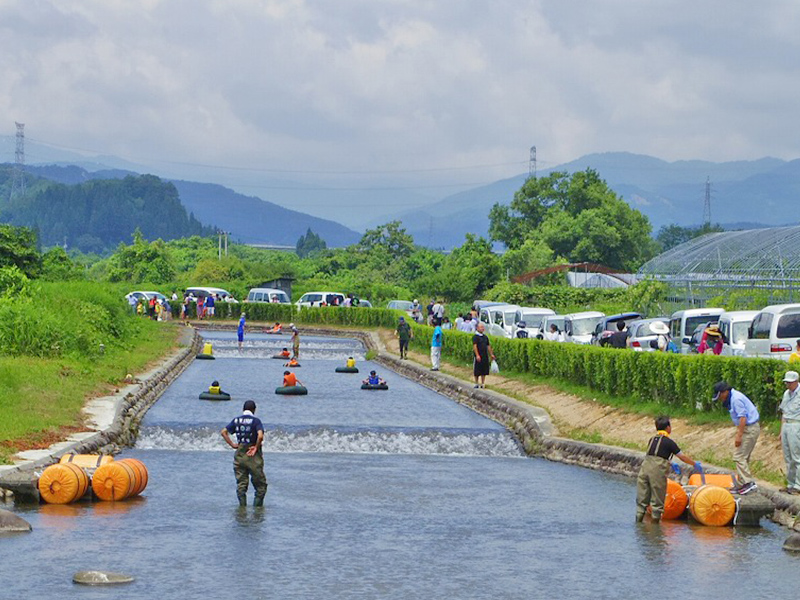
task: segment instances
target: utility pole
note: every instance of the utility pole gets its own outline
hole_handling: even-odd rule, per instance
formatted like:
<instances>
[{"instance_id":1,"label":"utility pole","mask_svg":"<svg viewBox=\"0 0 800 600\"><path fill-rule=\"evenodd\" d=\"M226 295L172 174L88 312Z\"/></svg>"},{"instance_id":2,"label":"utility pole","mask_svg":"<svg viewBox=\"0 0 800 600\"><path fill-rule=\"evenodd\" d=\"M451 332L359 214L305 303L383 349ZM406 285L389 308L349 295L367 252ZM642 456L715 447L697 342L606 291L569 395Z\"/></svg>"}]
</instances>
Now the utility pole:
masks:
<instances>
[{"instance_id":1,"label":"utility pole","mask_svg":"<svg viewBox=\"0 0 800 600\"><path fill-rule=\"evenodd\" d=\"M222 232L223 231L219 230L217 231L218 237L218 260L221 260L222 256Z\"/></svg>"},{"instance_id":2,"label":"utility pole","mask_svg":"<svg viewBox=\"0 0 800 600\"><path fill-rule=\"evenodd\" d=\"M229 232L224 232L225 239L224 246L224 251L226 258L228 255L228 238Z\"/></svg>"},{"instance_id":3,"label":"utility pole","mask_svg":"<svg viewBox=\"0 0 800 600\"><path fill-rule=\"evenodd\" d=\"M536 149L535 145L530 148L529 169L529 179L537 177L537 166Z\"/></svg>"},{"instance_id":4,"label":"utility pole","mask_svg":"<svg viewBox=\"0 0 800 600\"><path fill-rule=\"evenodd\" d=\"M24 147L24 123L15 122L16 128L15 164L12 173L12 182L10 194L10 199L25 193L26 189L26 185L24 173L25 158Z\"/></svg>"},{"instance_id":5,"label":"utility pole","mask_svg":"<svg viewBox=\"0 0 800 600\"><path fill-rule=\"evenodd\" d=\"M703 224L706 228L710 226L711 222L711 190L710 177L707 176L707 180L705 186L704 210L703 213Z\"/></svg>"}]
</instances>

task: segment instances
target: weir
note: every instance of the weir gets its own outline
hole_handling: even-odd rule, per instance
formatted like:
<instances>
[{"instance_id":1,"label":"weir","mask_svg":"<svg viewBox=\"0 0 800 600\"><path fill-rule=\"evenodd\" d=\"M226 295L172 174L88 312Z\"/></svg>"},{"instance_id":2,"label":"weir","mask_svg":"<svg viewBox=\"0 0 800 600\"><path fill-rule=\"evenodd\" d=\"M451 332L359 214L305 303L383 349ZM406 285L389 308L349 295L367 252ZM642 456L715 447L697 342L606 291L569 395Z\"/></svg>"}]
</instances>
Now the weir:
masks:
<instances>
[{"instance_id":1,"label":"weir","mask_svg":"<svg viewBox=\"0 0 800 600\"><path fill-rule=\"evenodd\" d=\"M0 588L9 597L40 598L73 594L71 576L76 571L96 569L129 573L137 579L124 590L126 598L238 596L252 598L302 598L321 595L330 598L422 598L639 597L667 572L680 574L695 594L789 596L795 588L796 560L779 550L786 532L768 522L761 528L708 528L679 523L637 526L633 523L635 487L630 479L525 456L520 444L504 427L365 358L360 342L304 335L298 377L310 388L308 397L285 397L272 393L284 369L281 361L268 358L288 342L288 336L250 335L241 354L232 332L207 332L217 360L193 362L165 392L142 421L136 446L122 453L146 463L151 479L143 497L130 502L20 507L19 513L35 527L33 533L0 540ZM265 467L269 485L265 509L237 508L231 455L218 432L251 398L266 426ZM216 378L233 397L231 402L201 402L196 396ZM371 367L389 381L390 391L377 393L358 389ZM350 355L356 356L361 374L340 374L333 371ZM97 590L81 589L81 598L108 597Z\"/></svg>"}]
</instances>

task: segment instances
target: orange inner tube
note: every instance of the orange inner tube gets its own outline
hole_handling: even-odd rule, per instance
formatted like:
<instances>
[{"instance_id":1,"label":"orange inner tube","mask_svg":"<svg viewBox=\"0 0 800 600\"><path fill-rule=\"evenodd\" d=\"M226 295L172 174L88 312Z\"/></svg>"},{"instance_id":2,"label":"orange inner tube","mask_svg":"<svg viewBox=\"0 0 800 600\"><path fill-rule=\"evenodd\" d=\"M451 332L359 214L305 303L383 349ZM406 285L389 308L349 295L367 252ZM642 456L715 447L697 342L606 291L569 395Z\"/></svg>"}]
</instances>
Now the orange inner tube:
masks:
<instances>
[{"instance_id":1,"label":"orange inner tube","mask_svg":"<svg viewBox=\"0 0 800 600\"><path fill-rule=\"evenodd\" d=\"M712 485L700 486L692 495L689 504L689 509L693 517L702 524L709 526L724 526L731 522L736 512L736 503L731 493L723 487Z\"/></svg>"}]
</instances>

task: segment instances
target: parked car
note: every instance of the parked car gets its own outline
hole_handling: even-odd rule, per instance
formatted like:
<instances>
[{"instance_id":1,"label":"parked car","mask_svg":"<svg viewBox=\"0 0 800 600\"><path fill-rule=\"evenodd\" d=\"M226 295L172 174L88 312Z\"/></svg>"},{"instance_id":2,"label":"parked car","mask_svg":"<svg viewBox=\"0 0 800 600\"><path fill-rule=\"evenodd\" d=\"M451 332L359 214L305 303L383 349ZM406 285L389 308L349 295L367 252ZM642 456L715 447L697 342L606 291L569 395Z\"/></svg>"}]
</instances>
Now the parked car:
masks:
<instances>
[{"instance_id":1,"label":"parked car","mask_svg":"<svg viewBox=\"0 0 800 600\"><path fill-rule=\"evenodd\" d=\"M498 302L481 300L477 300L473 302L472 308L480 315L482 309L487 308L492 306L496 306L506 304L502 302Z\"/></svg>"},{"instance_id":2,"label":"parked car","mask_svg":"<svg viewBox=\"0 0 800 600\"><path fill-rule=\"evenodd\" d=\"M565 322L564 326L565 338L567 342L581 344L590 344L597 325L606 315L604 313L595 311L587 311L578 313L569 314L565 316Z\"/></svg>"},{"instance_id":3,"label":"parked car","mask_svg":"<svg viewBox=\"0 0 800 600\"><path fill-rule=\"evenodd\" d=\"M370 301L365 299L358 299L358 307L372 308L373 307Z\"/></svg>"},{"instance_id":4,"label":"parked car","mask_svg":"<svg viewBox=\"0 0 800 600\"><path fill-rule=\"evenodd\" d=\"M555 314L553 315L547 315L543 316L540 325L539 332L535 337L539 339L544 339L544 334L550 330L551 325L555 324L562 337L562 341L564 341L563 337L565 328L565 315L559 315Z\"/></svg>"},{"instance_id":5,"label":"parked car","mask_svg":"<svg viewBox=\"0 0 800 600\"><path fill-rule=\"evenodd\" d=\"M661 323L668 327L669 317L658 317L656 318L642 319L628 324L628 334L629 346L635 351L642 351L647 352L657 350L651 346L651 342L658 342L658 335L652 331L651 326L657 322Z\"/></svg>"},{"instance_id":6,"label":"parked car","mask_svg":"<svg viewBox=\"0 0 800 600\"><path fill-rule=\"evenodd\" d=\"M597 345L605 345L607 339L618 330L618 323L622 321L626 325L631 322L642 319L642 315L635 312L628 312L604 317L599 321L592 335L591 343Z\"/></svg>"},{"instance_id":7,"label":"parked car","mask_svg":"<svg viewBox=\"0 0 800 600\"><path fill-rule=\"evenodd\" d=\"M511 338L517 311L520 307L516 305L504 304L500 304L481 309L480 316L480 320L485 324L486 334L500 337Z\"/></svg>"},{"instance_id":8,"label":"parked car","mask_svg":"<svg viewBox=\"0 0 800 600\"><path fill-rule=\"evenodd\" d=\"M690 338L698 326L710 322L717 322L721 314L726 311L721 308L704 308L700 309L691 309L681 310L673 313L670 319L670 334L676 345L678 345L682 354L686 354L690 352Z\"/></svg>"},{"instance_id":9,"label":"parked car","mask_svg":"<svg viewBox=\"0 0 800 600\"><path fill-rule=\"evenodd\" d=\"M718 322L720 330L723 336L723 347L721 355L728 356L745 356L745 346L750 326L758 311L726 311L720 317Z\"/></svg>"},{"instance_id":10,"label":"parked car","mask_svg":"<svg viewBox=\"0 0 800 600\"><path fill-rule=\"evenodd\" d=\"M217 296L217 298L225 302L239 303L226 289L211 287L190 287L186 289L186 293L192 295L195 299L201 297L205 298L212 295L212 294Z\"/></svg>"},{"instance_id":11,"label":"parked car","mask_svg":"<svg viewBox=\"0 0 800 600\"><path fill-rule=\"evenodd\" d=\"M303 294L299 300L294 304L298 307L317 307L321 306L323 302L328 306L342 306L345 298L344 293L322 291L324 292L310 292Z\"/></svg>"},{"instance_id":12,"label":"parked car","mask_svg":"<svg viewBox=\"0 0 800 600\"><path fill-rule=\"evenodd\" d=\"M136 298L137 303L141 300L149 301L153 297L160 301L168 301L167 297L159 292L155 291L133 291L125 296L126 301L130 302L131 297Z\"/></svg>"},{"instance_id":13,"label":"parked car","mask_svg":"<svg viewBox=\"0 0 800 600\"><path fill-rule=\"evenodd\" d=\"M556 315L555 311L546 308L530 307L520 307L516 312L514 319L514 325L512 329L512 337L516 337L519 322L525 322L529 337L535 337L539 334L542 320L546 315Z\"/></svg>"},{"instance_id":14,"label":"parked car","mask_svg":"<svg viewBox=\"0 0 800 600\"><path fill-rule=\"evenodd\" d=\"M777 358L788 361L795 345L800 336L800 304L770 305L761 310L753 319L748 332L748 338L745 343L745 356L760 357Z\"/></svg>"},{"instance_id":15,"label":"parked car","mask_svg":"<svg viewBox=\"0 0 800 600\"><path fill-rule=\"evenodd\" d=\"M287 294L282 290L274 288L251 288L245 301L245 302L252 303L273 303L290 304L290 300Z\"/></svg>"}]
</instances>

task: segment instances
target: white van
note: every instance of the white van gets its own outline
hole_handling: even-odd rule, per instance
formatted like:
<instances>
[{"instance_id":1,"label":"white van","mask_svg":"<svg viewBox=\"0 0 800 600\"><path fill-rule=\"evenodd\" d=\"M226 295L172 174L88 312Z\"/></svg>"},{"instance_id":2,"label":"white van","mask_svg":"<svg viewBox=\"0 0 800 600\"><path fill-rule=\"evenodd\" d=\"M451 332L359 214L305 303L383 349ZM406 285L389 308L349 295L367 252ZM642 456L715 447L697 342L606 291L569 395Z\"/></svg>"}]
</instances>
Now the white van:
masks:
<instances>
[{"instance_id":1,"label":"white van","mask_svg":"<svg viewBox=\"0 0 800 600\"><path fill-rule=\"evenodd\" d=\"M587 312L575 313L566 315L564 329L566 341L579 344L591 344L592 338L597 325L602 318L606 316L604 313L595 311L585 311Z\"/></svg>"},{"instance_id":2,"label":"white van","mask_svg":"<svg viewBox=\"0 0 800 600\"><path fill-rule=\"evenodd\" d=\"M564 341L565 317L564 315L553 314L553 315L543 315L539 328L539 332L534 337L538 339L544 339L544 334L550 330L550 326L554 324L560 333L560 341Z\"/></svg>"},{"instance_id":3,"label":"white van","mask_svg":"<svg viewBox=\"0 0 800 600\"><path fill-rule=\"evenodd\" d=\"M193 297L197 298L201 297L205 298L212 295L216 295L218 300L225 302L239 303L226 289L211 287L190 287L185 290L187 294L191 294Z\"/></svg>"},{"instance_id":4,"label":"white van","mask_svg":"<svg viewBox=\"0 0 800 600\"><path fill-rule=\"evenodd\" d=\"M520 307L516 312L514 319L514 325L512 329L512 337L516 337L517 325L521 321L525 322L529 337L536 337L540 331L542 320L546 315L556 315L555 311L546 308L532 307Z\"/></svg>"},{"instance_id":5,"label":"white van","mask_svg":"<svg viewBox=\"0 0 800 600\"><path fill-rule=\"evenodd\" d=\"M310 292L303 294L299 300L294 304L298 307L319 307L324 301L327 306L343 306L345 296L343 293L333 292Z\"/></svg>"},{"instance_id":6,"label":"white van","mask_svg":"<svg viewBox=\"0 0 800 600\"><path fill-rule=\"evenodd\" d=\"M494 306L490 306L481 310L480 319L484 324L488 335L511 338L517 311L520 307L516 305L502 304Z\"/></svg>"},{"instance_id":7,"label":"white van","mask_svg":"<svg viewBox=\"0 0 800 600\"><path fill-rule=\"evenodd\" d=\"M745 343L745 355L752 357L764 357L788 360L800 336L800 304L768 305L754 317L748 332L748 338Z\"/></svg>"},{"instance_id":8,"label":"white van","mask_svg":"<svg viewBox=\"0 0 800 600\"><path fill-rule=\"evenodd\" d=\"M723 347L721 355L728 356L744 356L746 342L750 326L758 311L726 311L720 317L718 322L720 331L723 336Z\"/></svg>"},{"instance_id":9,"label":"white van","mask_svg":"<svg viewBox=\"0 0 800 600\"><path fill-rule=\"evenodd\" d=\"M245 301L245 302L252 303L272 303L289 304L290 300L287 294L282 290L274 288L251 288Z\"/></svg>"},{"instance_id":10,"label":"white van","mask_svg":"<svg viewBox=\"0 0 800 600\"><path fill-rule=\"evenodd\" d=\"M689 309L678 311L672 314L670 321L670 335L674 343L679 346L681 354L688 354L690 351L690 338L698 325L704 324L710 322L718 322L720 315L726 311L721 308L703 308L701 309Z\"/></svg>"}]
</instances>

